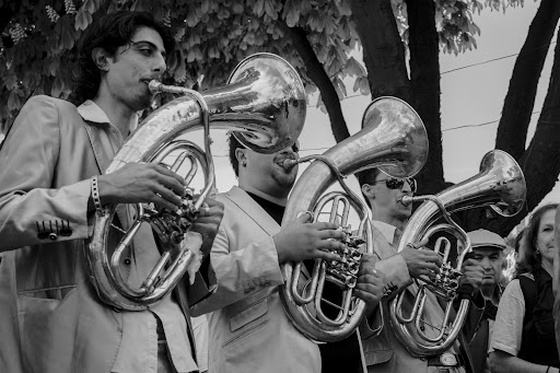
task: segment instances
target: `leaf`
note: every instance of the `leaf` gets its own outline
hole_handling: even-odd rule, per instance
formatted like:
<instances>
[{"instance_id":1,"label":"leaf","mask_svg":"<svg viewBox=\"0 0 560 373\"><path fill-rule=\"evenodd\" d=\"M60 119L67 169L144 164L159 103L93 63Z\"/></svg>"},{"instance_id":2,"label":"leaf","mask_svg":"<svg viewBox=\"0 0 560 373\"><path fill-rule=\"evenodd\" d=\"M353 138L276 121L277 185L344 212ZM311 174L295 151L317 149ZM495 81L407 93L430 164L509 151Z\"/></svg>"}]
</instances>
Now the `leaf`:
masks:
<instances>
[{"instance_id":1,"label":"leaf","mask_svg":"<svg viewBox=\"0 0 560 373\"><path fill-rule=\"evenodd\" d=\"M9 95L8 102L8 110L11 111L19 110L20 109L22 105L22 101L16 90L12 90Z\"/></svg>"},{"instance_id":2,"label":"leaf","mask_svg":"<svg viewBox=\"0 0 560 373\"><path fill-rule=\"evenodd\" d=\"M76 13L75 18L75 25L74 23L75 30L84 30L92 23L93 19L92 15L87 11L86 11L82 8Z\"/></svg>"}]
</instances>

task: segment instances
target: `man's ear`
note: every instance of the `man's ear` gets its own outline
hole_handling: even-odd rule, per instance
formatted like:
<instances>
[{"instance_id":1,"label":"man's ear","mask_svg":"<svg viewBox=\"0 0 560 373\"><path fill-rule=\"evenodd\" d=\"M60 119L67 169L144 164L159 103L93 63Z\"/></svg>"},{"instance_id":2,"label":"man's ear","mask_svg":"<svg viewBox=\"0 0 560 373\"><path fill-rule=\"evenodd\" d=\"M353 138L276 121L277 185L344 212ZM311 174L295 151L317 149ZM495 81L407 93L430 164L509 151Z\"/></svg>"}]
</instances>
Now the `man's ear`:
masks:
<instances>
[{"instance_id":1,"label":"man's ear","mask_svg":"<svg viewBox=\"0 0 560 373\"><path fill-rule=\"evenodd\" d=\"M375 196L372 185L368 184L363 184L361 188L363 194L369 198L374 198Z\"/></svg>"},{"instance_id":2,"label":"man's ear","mask_svg":"<svg viewBox=\"0 0 560 373\"><path fill-rule=\"evenodd\" d=\"M91 56L94 62L98 68L102 71L108 71L109 67L108 62L108 57L109 57L105 49L98 47L92 50Z\"/></svg>"},{"instance_id":3,"label":"man's ear","mask_svg":"<svg viewBox=\"0 0 560 373\"><path fill-rule=\"evenodd\" d=\"M240 165L244 167L246 164L247 160L245 152L245 149L241 148L237 148L235 151L235 156L239 164Z\"/></svg>"}]
</instances>

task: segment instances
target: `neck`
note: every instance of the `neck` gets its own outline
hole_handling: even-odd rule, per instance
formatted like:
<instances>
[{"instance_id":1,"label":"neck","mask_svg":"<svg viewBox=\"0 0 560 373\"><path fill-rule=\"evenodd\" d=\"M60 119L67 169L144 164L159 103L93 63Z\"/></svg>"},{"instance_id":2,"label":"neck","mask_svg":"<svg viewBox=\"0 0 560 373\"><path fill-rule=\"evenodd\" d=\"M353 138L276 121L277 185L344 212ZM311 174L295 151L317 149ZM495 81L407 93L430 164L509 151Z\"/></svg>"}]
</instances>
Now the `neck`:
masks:
<instances>
[{"instance_id":1,"label":"neck","mask_svg":"<svg viewBox=\"0 0 560 373\"><path fill-rule=\"evenodd\" d=\"M402 232L404 230L407 221L405 220L400 219L392 217L389 217L382 214L376 214L373 209L372 212L372 216L374 220L380 221L393 226L395 227Z\"/></svg>"},{"instance_id":2,"label":"neck","mask_svg":"<svg viewBox=\"0 0 560 373\"><path fill-rule=\"evenodd\" d=\"M268 201L276 204L282 206L286 206L287 200L287 196L279 196L268 193L251 185L243 185L240 181L239 186L240 188L247 192L258 196Z\"/></svg>"},{"instance_id":3,"label":"neck","mask_svg":"<svg viewBox=\"0 0 560 373\"><path fill-rule=\"evenodd\" d=\"M93 100L106 114L112 125L116 126L124 138L128 136L130 129L130 124L136 112L127 106L113 99L108 95L105 95L100 92Z\"/></svg>"}]
</instances>

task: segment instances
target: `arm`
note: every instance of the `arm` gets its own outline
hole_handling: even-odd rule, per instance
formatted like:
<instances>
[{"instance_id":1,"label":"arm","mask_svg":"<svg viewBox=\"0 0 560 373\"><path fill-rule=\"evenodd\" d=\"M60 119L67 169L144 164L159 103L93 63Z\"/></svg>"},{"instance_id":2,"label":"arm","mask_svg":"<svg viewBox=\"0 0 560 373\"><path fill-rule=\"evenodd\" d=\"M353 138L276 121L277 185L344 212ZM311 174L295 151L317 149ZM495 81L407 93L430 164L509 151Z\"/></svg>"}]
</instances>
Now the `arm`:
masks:
<instances>
[{"instance_id":1,"label":"arm","mask_svg":"<svg viewBox=\"0 0 560 373\"><path fill-rule=\"evenodd\" d=\"M305 213L294 222L284 227L276 234L272 236L265 232L251 219L247 219L244 212L226 199L224 202L226 206L224 220L214 241L210 256L212 266L216 275L218 286L215 292L208 298L193 307L193 314L198 315L214 311L249 297L262 290L269 288L271 292L276 287L284 283L280 265L288 261L300 261L310 258L320 257L329 260L336 259L338 255L324 251L322 249L341 250L345 245L337 239L342 238L344 233L336 229L336 225L324 222L312 223L305 223L310 217Z\"/></svg>"},{"instance_id":2,"label":"arm","mask_svg":"<svg viewBox=\"0 0 560 373\"><path fill-rule=\"evenodd\" d=\"M60 123L59 112L54 100L43 96L32 98L24 105L2 146L0 153L0 235L2 242L0 250L11 250L23 246L45 243L45 238L39 238L37 224L47 223L47 229L50 223L55 224L62 221L67 222L72 230L69 236L58 235L58 240L70 240L88 237L87 205L90 194L90 181L83 181L57 189L51 188L55 175L61 143Z\"/></svg>"},{"instance_id":3,"label":"arm","mask_svg":"<svg viewBox=\"0 0 560 373\"><path fill-rule=\"evenodd\" d=\"M558 373L560 369L553 367L549 367L543 365L535 364L528 362L517 357L502 351L497 350L490 353L489 361L490 363L490 368L493 373Z\"/></svg>"},{"instance_id":4,"label":"arm","mask_svg":"<svg viewBox=\"0 0 560 373\"><path fill-rule=\"evenodd\" d=\"M82 125L82 120L75 107L63 101L44 96L37 96L31 98L23 107L1 148L0 155L0 236L3 240L2 250L10 250L25 246L51 242L49 236L40 232L61 232L53 239L63 241L87 238L91 233L91 222L93 207L91 196L91 179L86 178L97 172L93 157L93 150L89 149L91 156L88 161L88 149L91 145ZM164 167L145 163L140 164L130 163L113 173L99 176L99 191L102 203L120 203L153 202L175 210L181 203L179 196L184 194L184 180ZM75 163L69 162L67 157L76 157Z\"/></svg>"},{"instance_id":5,"label":"arm","mask_svg":"<svg viewBox=\"0 0 560 373\"><path fill-rule=\"evenodd\" d=\"M278 261L278 257L272 237L268 237L236 250L234 246L230 249L231 241L236 240L236 237L229 238L226 228L222 225L217 233L210 255L210 260L217 279L218 286L212 295L192 307L192 314L196 316L217 310L248 297L264 288L277 286L283 284L283 279ZM233 235L240 235L242 231L234 231Z\"/></svg>"},{"instance_id":6,"label":"arm","mask_svg":"<svg viewBox=\"0 0 560 373\"><path fill-rule=\"evenodd\" d=\"M547 366L530 363L517 357L521 346L524 312L525 314L525 304L522 292L518 280L514 280L508 284L499 305L490 345L490 357L489 361L492 372L516 373L526 372L545 373ZM552 368L548 371L558 372Z\"/></svg>"},{"instance_id":7,"label":"arm","mask_svg":"<svg viewBox=\"0 0 560 373\"><path fill-rule=\"evenodd\" d=\"M360 334L362 339L367 339L379 334L383 327L383 309L379 304L383 296L384 291L385 279L384 274L376 269L377 260L375 256L371 254L363 254L361 262L358 277L358 282L355 291L357 296L363 300L366 304L365 316L360 325Z\"/></svg>"}]
</instances>

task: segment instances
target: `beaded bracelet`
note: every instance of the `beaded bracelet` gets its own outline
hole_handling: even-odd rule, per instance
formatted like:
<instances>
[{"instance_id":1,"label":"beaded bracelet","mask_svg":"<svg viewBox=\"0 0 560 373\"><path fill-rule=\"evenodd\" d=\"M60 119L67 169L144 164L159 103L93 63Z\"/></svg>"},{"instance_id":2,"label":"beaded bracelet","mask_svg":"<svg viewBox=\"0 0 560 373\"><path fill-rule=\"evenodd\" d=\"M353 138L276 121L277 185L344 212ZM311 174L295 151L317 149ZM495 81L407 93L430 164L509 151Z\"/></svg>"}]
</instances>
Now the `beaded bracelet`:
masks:
<instances>
[{"instance_id":1,"label":"beaded bracelet","mask_svg":"<svg viewBox=\"0 0 560 373\"><path fill-rule=\"evenodd\" d=\"M94 204L96 211L101 212L102 210L102 205L99 193L98 183L98 179L97 176L94 176L91 181L91 194Z\"/></svg>"}]
</instances>

